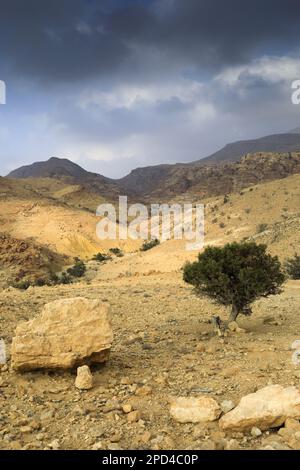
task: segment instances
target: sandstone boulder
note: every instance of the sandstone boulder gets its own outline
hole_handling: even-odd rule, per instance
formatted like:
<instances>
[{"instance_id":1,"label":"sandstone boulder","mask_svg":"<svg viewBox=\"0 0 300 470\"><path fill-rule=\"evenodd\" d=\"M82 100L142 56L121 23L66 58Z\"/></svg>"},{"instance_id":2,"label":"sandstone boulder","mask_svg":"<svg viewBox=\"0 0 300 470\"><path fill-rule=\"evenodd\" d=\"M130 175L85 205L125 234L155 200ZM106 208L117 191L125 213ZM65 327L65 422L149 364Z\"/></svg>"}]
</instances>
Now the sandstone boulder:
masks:
<instances>
[{"instance_id":1,"label":"sandstone boulder","mask_svg":"<svg viewBox=\"0 0 300 470\"><path fill-rule=\"evenodd\" d=\"M181 423L194 423L214 421L214 420L218 419L221 413L221 410L217 402L212 398L211 398L204 395L197 398L189 398L181 397L175 398L171 401L170 412L171 416L177 421Z\"/></svg>"},{"instance_id":2,"label":"sandstone boulder","mask_svg":"<svg viewBox=\"0 0 300 470\"><path fill-rule=\"evenodd\" d=\"M44 368L57 369L66 369L85 364L98 363L104 362L108 359L113 337L108 306L98 300L91 300L78 297L76 298L58 300L45 305L41 314L30 321L22 323L17 326L16 333L13 339L11 351L12 363L12 368L19 371L31 370Z\"/></svg>"},{"instance_id":3,"label":"sandstone boulder","mask_svg":"<svg viewBox=\"0 0 300 470\"><path fill-rule=\"evenodd\" d=\"M270 385L254 393L243 397L237 407L222 417L219 422L221 430L240 431L251 430L254 426L262 430L267 430L267 429L281 426L288 418L300 419L300 393L297 388L293 387L284 388L280 385Z\"/></svg>"}]
</instances>

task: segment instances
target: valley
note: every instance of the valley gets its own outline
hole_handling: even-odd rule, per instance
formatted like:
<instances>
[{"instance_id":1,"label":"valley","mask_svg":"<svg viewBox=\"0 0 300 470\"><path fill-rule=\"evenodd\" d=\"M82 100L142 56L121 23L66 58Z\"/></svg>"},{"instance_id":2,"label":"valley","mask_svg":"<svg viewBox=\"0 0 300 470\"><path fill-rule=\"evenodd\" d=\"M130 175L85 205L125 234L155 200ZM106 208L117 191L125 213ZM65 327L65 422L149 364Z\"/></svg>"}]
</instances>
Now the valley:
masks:
<instances>
[{"instance_id":1,"label":"valley","mask_svg":"<svg viewBox=\"0 0 300 470\"><path fill-rule=\"evenodd\" d=\"M0 321L1 336L7 346L8 364L0 368L0 402L1 406L0 449L90 449L97 450L150 449L155 450L178 449L226 450L249 449L300 449L300 442L292 431L275 428L254 432L221 430L217 421L194 424L176 422L168 412L173 399L182 396L190 398L210 397L226 410L229 402L235 407L242 397L274 384L286 387L299 385L299 369L293 363L291 345L299 336L300 280L287 280L281 294L255 302L251 318L241 317L238 321L239 328L219 338L210 320L213 314L225 319L229 311L206 298L197 296L193 288L182 281L182 268L185 262L195 260L198 253L185 251L185 240L168 240L145 252L140 251L142 240L100 241L96 236L97 217L91 208L99 202L107 201L106 197L73 180L48 176L42 178L0 179L0 214L2 238L1 264ZM205 204L205 246L220 246L233 241L253 241L267 244L269 252L283 262L298 250L300 239L300 185L299 154L256 154L247 156L239 163L205 167L194 173L193 200ZM108 362L102 365L92 365L93 387L88 392L74 388L76 370L31 371L22 373L10 370L11 343L18 324L38 316L46 303L76 297L99 300L110 307L114 339ZM23 269L23 279L46 277L51 270L58 274L73 264L75 256L81 258L87 267L84 276L68 285L31 285L27 290L15 289L13 282ZM191 193L176 191L159 185L148 195L160 194L170 202L186 202ZM98 253L109 254L111 247L122 249L123 257L111 255L111 259L100 262L92 258ZM207 174L207 190L197 192L194 188L201 185L203 174Z\"/></svg>"}]
</instances>

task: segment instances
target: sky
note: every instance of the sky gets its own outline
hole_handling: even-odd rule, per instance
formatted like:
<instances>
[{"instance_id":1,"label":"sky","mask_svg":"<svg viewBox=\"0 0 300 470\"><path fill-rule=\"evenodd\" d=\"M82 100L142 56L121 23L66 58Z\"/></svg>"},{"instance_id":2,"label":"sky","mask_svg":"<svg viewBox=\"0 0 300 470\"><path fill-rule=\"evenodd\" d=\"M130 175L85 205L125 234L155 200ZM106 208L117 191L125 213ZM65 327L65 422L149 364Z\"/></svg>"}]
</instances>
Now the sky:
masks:
<instances>
[{"instance_id":1,"label":"sky","mask_svg":"<svg viewBox=\"0 0 300 470\"><path fill-rule=\"evenodd\" d=\"M288 131L300 125L300 107L291 103L291 83L300 77L300 0L28 0L0 0L0 79L6 83L6 105L0 105L0 174L4 175L19 166L54 157L68 158L89 170L115 178L121 177L138 167L164 163L187 162L205 157L230 142Z\"/></svg>"}]
</instances>

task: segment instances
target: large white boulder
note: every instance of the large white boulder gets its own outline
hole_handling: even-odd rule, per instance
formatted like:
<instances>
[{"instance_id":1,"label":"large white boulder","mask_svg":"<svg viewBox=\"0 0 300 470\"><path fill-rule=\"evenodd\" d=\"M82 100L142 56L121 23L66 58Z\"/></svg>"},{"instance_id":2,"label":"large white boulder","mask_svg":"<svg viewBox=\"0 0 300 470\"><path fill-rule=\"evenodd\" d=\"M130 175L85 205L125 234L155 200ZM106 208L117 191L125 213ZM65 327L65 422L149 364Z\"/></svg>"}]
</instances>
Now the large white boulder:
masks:
<instances>
[{"instance_id":1,"label":"large white boulder","mask_svg":"<svg viewBox=\"0 0 300 470\"><path fill-rule=\"evenodd\" d=\"M66 369L86 364L105 362L108 358L113 339L113 335L110 318L109 307L98 300L91 300L84 298L79 297L54 301L45 305L41 314L30 321L22 323L17 326L11 349L12 368L21 371L45 368L56 369Z\"/></svg>"},{"instance_id":2,"label":"large white boulder","mask_svg":"<svg viewBox=\"0 0 300 470\"><path fill-rule=\"evenodd\" d=\"M250 394L242 398L238 406L234 409L226 414L220 419L219 423L221 430L240 431L250 430L254 427L264 430L280 426L285 422L287 418L293 418L300 419L300 393L298 389L292 386L285 388L280 385L271 385L259 390L255 393Z\"/></svg>"}]
</instances>

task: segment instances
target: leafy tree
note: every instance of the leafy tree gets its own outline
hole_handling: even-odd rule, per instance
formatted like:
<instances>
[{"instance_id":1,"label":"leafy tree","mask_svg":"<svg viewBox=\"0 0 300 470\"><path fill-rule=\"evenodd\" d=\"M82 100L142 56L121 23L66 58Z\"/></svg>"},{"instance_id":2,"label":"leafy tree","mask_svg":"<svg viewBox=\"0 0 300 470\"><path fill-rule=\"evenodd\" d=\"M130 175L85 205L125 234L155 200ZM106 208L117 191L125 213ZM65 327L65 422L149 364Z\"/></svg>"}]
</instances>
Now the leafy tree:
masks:
<instances>
[{"instance_id":1,"label":"leafy tree","mask_svg":"<svg viewBox=\"0 0 300 470\"><path fill-rule=\"evenodd\" d=\"M287 259L285 263L285 267L286 271L291 278L297 280L299 280L300 278L300 256L297 254L295 254L293 258Z\"/></svg>"},{"instance_id":2,"label":"leafy tree","mask_svg":"<svg viewBox=\"0 0 300 470\"><path fill-rule=\"evenodd\" d=\"M191 263L187 263L184 267L184 280L194 286L198 293L206 295L213 299L218 303L227 306L231 306L231 312L229 321L235 321L239 314L251 315L251 310L250 305L258 298L263 296L266 297L272 294L276 294L280 292L280 287L285 280L285 276L282 271L280 263L277 257L273 257L266 252L266 245L258 245L253 242L235 243L237 242L220 247L207 247L204 251L198 255L198 261Z\"/></svg>"}]
</instances>

